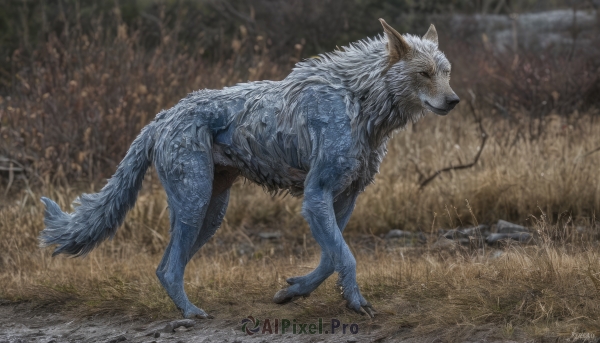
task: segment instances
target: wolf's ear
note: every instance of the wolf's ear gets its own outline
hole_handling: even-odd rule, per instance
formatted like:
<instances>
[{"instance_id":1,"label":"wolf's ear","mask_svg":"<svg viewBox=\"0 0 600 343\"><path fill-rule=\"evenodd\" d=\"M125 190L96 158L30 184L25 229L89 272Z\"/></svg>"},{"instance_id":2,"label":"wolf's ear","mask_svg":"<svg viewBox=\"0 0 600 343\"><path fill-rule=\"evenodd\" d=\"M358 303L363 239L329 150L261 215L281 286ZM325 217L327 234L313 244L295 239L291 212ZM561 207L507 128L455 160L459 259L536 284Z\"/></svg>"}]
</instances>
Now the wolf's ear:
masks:
<instances>
[{"instance_id":1,"label":"wolf's ear","mask_svg":"<svg viewBox=\"0 0 600 343\"><path fill-rule=\"evenodd\" d=\"M389 25L383 19L379 19L383 27L385 32L388 39L388 43L389 61L390 65L395 63L401 60L405 55L409 53L411 49L409 45L400 33L399 33Z\"/></svg>"},{"instance_id":2,"label":"wolf's ear","mask_svg":"<svg viewBox=\"0 0 600 343\"><path fill-rule=\"evenodd\" d=\"M435 27L432 23L424 36L423 35L422 40L428 40L434 43L435 43L436 47L438 44L438 35Z\"/></svg>"}]
</instances>

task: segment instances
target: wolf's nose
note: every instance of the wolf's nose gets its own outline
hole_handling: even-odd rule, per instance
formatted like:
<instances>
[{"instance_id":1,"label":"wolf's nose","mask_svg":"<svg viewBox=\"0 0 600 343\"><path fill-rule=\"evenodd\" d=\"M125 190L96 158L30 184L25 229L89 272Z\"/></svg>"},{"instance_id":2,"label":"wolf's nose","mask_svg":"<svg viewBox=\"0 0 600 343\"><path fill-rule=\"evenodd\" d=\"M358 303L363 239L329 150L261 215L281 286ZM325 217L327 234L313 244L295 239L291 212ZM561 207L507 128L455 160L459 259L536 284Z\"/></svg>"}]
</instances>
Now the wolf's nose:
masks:
<instances>
[{"instance_id":1,"label":"wolf's nose","mask_svg":"<svg viewBox=\"0 0 600 343\"><path fill-rule=\"evenodd\" d=\"M457 95L453 94L455 95L450 96L446 99L447 105L451 108L452 108L457 105L460 101L460 99Z\"/></svg>"}]
</instances>

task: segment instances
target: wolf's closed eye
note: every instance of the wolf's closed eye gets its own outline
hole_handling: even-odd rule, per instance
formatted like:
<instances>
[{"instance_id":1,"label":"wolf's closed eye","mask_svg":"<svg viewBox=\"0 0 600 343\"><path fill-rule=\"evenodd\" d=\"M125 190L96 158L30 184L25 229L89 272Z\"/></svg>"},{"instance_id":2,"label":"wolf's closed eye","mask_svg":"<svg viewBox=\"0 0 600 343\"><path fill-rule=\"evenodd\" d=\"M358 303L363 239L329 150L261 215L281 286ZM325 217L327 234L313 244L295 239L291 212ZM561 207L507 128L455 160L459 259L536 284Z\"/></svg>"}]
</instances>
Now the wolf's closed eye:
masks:
<instances>
[{"instance_id":1,"label":"wolf's closed eye","mask_svg":"<svg viewBox=\"0 0 600 343\"><path fill-rule=\"evenodd\" d=\"M426 78L430 78L430 77L429 73L422 71L424 72L419 72L420 75Z\"/></svg>"}]
</instances>

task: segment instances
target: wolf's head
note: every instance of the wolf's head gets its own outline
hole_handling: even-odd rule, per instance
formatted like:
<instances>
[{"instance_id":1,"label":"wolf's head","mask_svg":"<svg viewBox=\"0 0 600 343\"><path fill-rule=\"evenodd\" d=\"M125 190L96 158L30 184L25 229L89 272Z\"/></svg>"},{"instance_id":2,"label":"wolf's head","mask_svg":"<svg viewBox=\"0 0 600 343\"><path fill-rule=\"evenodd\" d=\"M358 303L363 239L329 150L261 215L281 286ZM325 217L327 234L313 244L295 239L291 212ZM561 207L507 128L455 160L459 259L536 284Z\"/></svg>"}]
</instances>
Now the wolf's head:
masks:
<instances>
[{"instance_id":1,"label":"wolf's head","mask_svg":"<svg viewBox=\"0 0 600 343\"><path fill-rule=\"evenodd\" d=\"M429 110L439 115L446 115L459 103L460 99L449 85L451 66L444 54L438 48L438 34L433 24L422 38L411 35L401 35L384 21L380 19L387 37L388 67L385 77L389 88L396 98L396 104L417 110Z\"/></svg>"}]
</instances>

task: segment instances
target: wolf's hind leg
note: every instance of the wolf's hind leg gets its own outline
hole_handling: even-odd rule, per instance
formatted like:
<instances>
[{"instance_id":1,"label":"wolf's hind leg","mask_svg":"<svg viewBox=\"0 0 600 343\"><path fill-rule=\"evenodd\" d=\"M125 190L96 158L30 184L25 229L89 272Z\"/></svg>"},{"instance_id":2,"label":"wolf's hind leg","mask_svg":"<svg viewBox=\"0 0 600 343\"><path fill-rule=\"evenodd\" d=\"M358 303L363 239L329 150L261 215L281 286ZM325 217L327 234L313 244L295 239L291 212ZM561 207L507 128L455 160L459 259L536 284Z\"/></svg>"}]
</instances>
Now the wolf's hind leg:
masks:
<instances>
[{"instance_id":1,"label":"wolf's hind leg","mask_svg":"<svg viewBox=\"0 0 600 343\"><path fill-rule=\"evenodd\" d=\"M230 173L226 175L219 173L215 173L213 184L213 192L203 223L202 227L190 252L189 260L197 253L197 252L214 234L220 226L225 215L229 200L230 188L237 176L237 174ZM158 266L157 270L163 270L168 260L170 246L169 244L163 258ZM171 213L171 227L174 227L174 223L176 220L176 213Z\"/></svg>"},{"instance_id":2,"label":"wolf's hind leg","mask_svg":"<svg viewBox=\"0 0 600 343\"><path fill-rule=\"evenodd\" d=\"M208 208L212 196L213 168L212 157L205 153L197 151L187 151L177 155L173 165L169 165L170 170L166 171L160 167L157 168L168 197L168 201L171 213L171 239L156 273L161 283L177 307L186 318L197 317L206 318L210 317L207 313L193 305L189 300L184 290L183 279L185 268L190 259Z\"/></svg>"},{"instance_id":3,"label":"wolf's hind leg","mask_svg":"<svg viewBox=\"0 0 600 343\"><path fill-rule=\"evenodd\" d=\"M214 234L219 227L225 214L229 199L230 190L228 189L221 194L212 197L201 229L191 250L190 249L189 261L199 250ZM164 271L167 261L168 263L171 245L169 244L159 265L157 268L157 272ZM171 214L173 220L175 218L175 214Z\"/></svg>"},{"instance_id":4,"label":"wolf's hind leg","mask_svg":"<svg viewBox=\"0 0 600 343\"><path fill-rule=\"evenodd\" d=\"M229 200L230 188L238 175L237 171L228 170L222 171L217 170L215 173L213 183L212 195L208 209L203 222L202 227L190 252L189 259L212 237L221 224L226 212Z\"/></svg>"}]
</instances>

